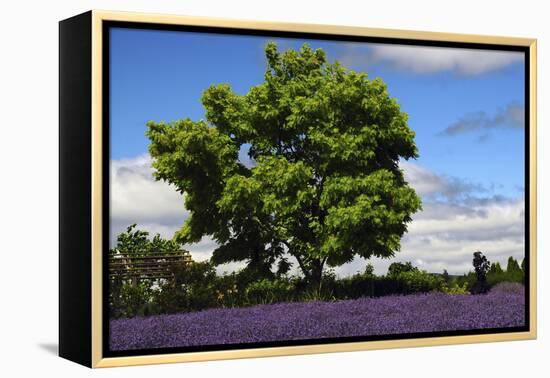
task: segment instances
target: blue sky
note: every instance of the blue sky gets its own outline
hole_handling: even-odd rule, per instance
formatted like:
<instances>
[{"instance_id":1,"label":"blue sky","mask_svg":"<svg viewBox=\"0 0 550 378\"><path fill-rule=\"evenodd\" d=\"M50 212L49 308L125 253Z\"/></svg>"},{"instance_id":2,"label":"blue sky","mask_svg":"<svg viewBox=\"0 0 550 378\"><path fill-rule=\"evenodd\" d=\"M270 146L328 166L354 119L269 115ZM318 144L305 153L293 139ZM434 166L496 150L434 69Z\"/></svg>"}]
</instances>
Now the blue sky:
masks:
<instances>
[{"instance_id":1,"label":"blue sky","mask_svg":"<svg viewBox=\"0 0 550 378\"><path fill-rule=\"evenodd\" d=\"M483 112L490 118L503 111L511 104L523 105L523 60L480 74L467 74L451 70L442 70L434 72L416 72L412 69L399 69L395 64L369 55L369 45L361 43L272 38L262 37L125 29L114 28L111 34L111 159L128 158L147 152L147 140L144 135L147 120L168 121L189 117L196 120L204 117L204 111L200 101L201 93L212 83L229 83L238 94L245 94L251 86L261 83L265 67L263 47L268 40L276 40L282 49L299 47L304 42L325 50L330 61L340 60L349 68L367 72L370 78L381 77L388 85L390 94L400 102L403 111L409 114L409 125L418 134L416 139L420 154L419 163L439 173L458 177L490 187L505 195L514 195L523 185L523 132L520 128L498 127L442 137L441 132L469 114Z\"/></svg>"},{"instance_id":2,"label":"blue sky","mask_svg":"<svg viewBox=\"0 0 550 378\"><path fill-rule=\"evenodd\" d=\"M262 82L265 69L264 47L268 40L275 40L281 49L298 48L305 42L326 52L329 61L339 60L345 67L368 73L369 78L380 77L387 83L390 95L396 98L409 116L409 126L415 131L420 158L410 164L403 164L407 177L423 198L424 211L417 216L404 240L403 260L412 260L435 272L444 266L451 272L464 272L470 264L471 249L484 249L495 260L503 262L510 255L522 259L524 241L523 228L524 144L523 133L524 60L522 53L501 51L456 49L260 37L113 28L110 39L110 116L112 175L112 236L129 224L137 221L169 238L188 215L168 184L151 182L145 133L147 121L171 121L187 117L196 120L204 118L204 110L200 102L201 93L211 84L228 83L238 94L245 94L249 88ZM198 253L208 255L215 246L206 239ZM431 247L431 261L423 257ZM464 223L473 225L466 233Z\"/></svg>"}]
</instances>

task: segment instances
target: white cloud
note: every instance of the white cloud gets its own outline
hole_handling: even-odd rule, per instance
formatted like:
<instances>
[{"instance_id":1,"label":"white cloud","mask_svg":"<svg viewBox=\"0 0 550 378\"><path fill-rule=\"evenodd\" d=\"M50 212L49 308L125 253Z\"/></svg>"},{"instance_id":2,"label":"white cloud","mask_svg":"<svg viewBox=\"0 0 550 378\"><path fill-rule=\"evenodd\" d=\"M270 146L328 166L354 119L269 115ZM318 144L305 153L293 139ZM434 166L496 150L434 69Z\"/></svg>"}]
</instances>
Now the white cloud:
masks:
<instances>
[{"instance_id":1,"label":"white cloud","mask_svg":"<svg viewBox=\"0 0 550 378\"><path fill-rule=\"evenodd\" d=\"M397 261L404 262L409 261L422 269L432 272L441 272L446 268L450 274L462 274L471 270L473 253L478 250L482 251L490 261L505 264L510 255L520 261L524 258L525 237L524 232L524 198L508 199L497 196L479 197L480 193L484 195L484 189L474 184L465 184L462 180L437 174L417 164L409 162L401 162L400 166L404 169L406 179L423 199L423 210L413 215L413 219L408 227L408 231L402 239L402 249L391 259L371 259L377 273L385 273L391 263ZM344 275L352 274L364 270L367 261L357 258L352 262L336 269L337 274Z\"/></svg>"},{"instance_id":2,"label":"white cloud","mask_svg":"<svg viewBox=\"0 0 550 378\"><path fill-rule=\"evenodd\" d=\"M175 220L180 221L187 215L184 205L183 196L177 192L173 186L163 182L155 181L152 177L151 159L147 154L136 158L112 161L110 174L111 180L111 213L115 220L134 222L141 222L167 224L173 224Z\"/></svg>"},{"instance_id":3,"label":"white cloud","mask_svg":"<svg viewBox=\"0 0 550 378\"><path fill-rule=\"evenodd\" d=\"M433 207L444 214L433 218L425 216L425 210L417 214L409 226L409 232L402 238L402 249L391 259L383 259L375 258L371 260L377 273L385 273L390 263L397 261L404 262L409 261L422 269L432 272L441 272L446 269L452 274L461 274L472 270L472 253L478 250L483 252L491 262L499 262L505 266L508 257L512 256L520 261L524 258L524 226L523 217L524 201L519 199L503 203L496 201L479 206L467 215L458 207L452 207L442 204L428 204L423 206ZM341 275L353 274L358 271L363 271L367 262L363 259L355 259L354 261L336 269L337 273ZM486 212L486 216L478 215Z\"/></svg>"},{"instance_id":4,"label":"white cloud","mask_svg":"<svg viewBox=\"0 0 550 378\"><path fill-rule=\"evenodd\" d=\"M342 56L341 60L348 65L363 65L375 63L388 65L392 69L414 73L423 74L445 71L452 71L466 76L476 75L498 70L507 66L524 60L522 52L517 52L438 47L413 46L385 44L370 44L368 50L362 50L355 44L349 44L347 52Z\"/></svg>"},{"instance_id":5,"label":"white cloud","mask_svg":"<svg viewBox=\"0 0 550 378\"><path fill-rule=\"evenodd\" d=\"M174 187L163 182L155 181L152 176L151 159L148 154L134 158L115 160L111 161L110 174L110 204L111 220L110 245L113 246L116 242L116 235L125 230L130 224L137 223L140 229L148 230L151 235L158 233L165 238L171 238L176 230L181 226L188 213L184 207L183 196L175 191Z\"/></svg>"},{"instance_id":6,"label":"white cloud","mask_svg":"<svg viewBox=\"0 0 550 378\"><path fill-rule=\"evenodd\" d=\"M420 196L424 199L432 199L442 198L450 200L457 200L473 192L486 192L487 190L478 184L452 177L435 173L426 168L411 162L404 160L400 162L400 166L404 171L406 180L412 185Z\"/></svg>"},{"instance_id":7,"label":"white cloud","mask_svg":"<svg viewBox=\"0 0 550 378\"><path fill-rule=\"evenodd\" d=\"M184 197L176 191L175 187L161 181L155 181L152 175L153 171L151 164L152 160L148 154L133 158L116 160L111 161L110 181L111 193L111 204L110 208L111 214L111 247L116 243L116 237L119 233L124 232L129 225L136 223L138 228L149 232L151 236L158 234L167 239L171 239L176 231L180 229L189 214L184 205ZM203 261L209 259L217 245L210 237L204 237L200 242L183 246L185 249L189 250L196 261Z\"/></svg>"},{"instance_id":8,"label":"white cloud","mask_svg":"<svg viewBox=\"0 0 550 378\"><path fill-rule=\"evenodd\" d=\"M478 197L486 192L478 186L458 179L437 174L415 163L401 162L401 166L405 171L405 177L423 198L423 210L413 216L408 232L402 240L402 250L389 260L373 259L376 273L384 273L392 261L410 261L423 269L433 272L441 272L446 269L451 273L460 274L471 270L472 253L477 250L483 251L491 261L500 261L503 265L508 257L512 256L521 261L524 254L524 198L506 199L495 197ZM111 246L116 235L132 223L152 234L159 233L166 238L171 238L189 215L183 205L183 197L171 186L163 182L156 182L152 177L151 160L147 155L132 159L111 161ZM199 261L209 259L217 244L210 238L205 237L198 243L185 246L192 254L194 259ZM362 259L355 260L336 269L337 274L346 275L364 270L366 261ZM243 267L242 262L218 267L219 272L230 271Z\"/></svg>"}]
</instances>

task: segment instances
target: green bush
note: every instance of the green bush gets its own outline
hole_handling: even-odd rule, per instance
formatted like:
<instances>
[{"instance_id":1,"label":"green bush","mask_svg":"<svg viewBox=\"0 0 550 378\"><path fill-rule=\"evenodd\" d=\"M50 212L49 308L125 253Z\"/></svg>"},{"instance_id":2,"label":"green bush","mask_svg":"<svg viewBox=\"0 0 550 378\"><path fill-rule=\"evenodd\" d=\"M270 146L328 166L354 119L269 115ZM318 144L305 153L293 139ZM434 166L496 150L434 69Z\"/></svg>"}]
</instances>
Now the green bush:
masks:
<instances>
[{"instance_id":1,"label":"green bush","mask_svg":"<svg viewBox=\"0 0 550 378\"><path fill-rule=\"evenodd\" d=\"M197 262L175 266L172 270L172 277L168 279L140 279L116 278L111 280L109 288L109 312L111 317L128 317L166 313L189 312L215 307L233 307L296 301L354 299L362 297L377 297L389 295L401 295L437 291L452 295L486 292L490 288L496 287L504 290L509 287L518 289L524 281L525 261L520 264L510 256L505 270L497 263L490 264L481 252L477 252L477 261L474 257L474 266L477 272L471 272L460 277L450 276L445 270L443 275L432 274L413 266L410 262L404 263L396 262L391 264L386 275L380 276L375 275L373 266L368 264L363 272L345 278L337 278L333 270L326 270L323 274L321 281L314 286L302 276L289 277L284 273L285 269L280 269L274 274L264 267L250 266L231 274L217 275L214 266L209 262ZM158 251L170 251L179 247L174 242L162 239L159 235L150 240L147 232L138 230L133 225L117 237L117 248L110 250L111 254L130 253L138 256L151 254Z\"/></svg>"},{"instance_id":2,"label":"green bush","mask_svg":"<svg viewBox=\"0 0 550 378\"><path fill-rule=\"evenodd\" d=\"M399 272L394 271L386 276L376 276L371 273L359 273L352 276L339 279L334 281L333 288L333 296L338 299L354 299L367 296L372 297L378 297L387 295L408 294L441 290L445 280L441 277L415 268L413 269L400 269Z\"/></svg>"},{"instance_id":3,"label":"green bush","mask_svg":"<svg viewBox=\"0 0 550 378\"><path fill-rule=\"evenodd\" d=\"M402 290L400 290L400 294L410 294L440 290L444 282L444 280L440 277L421 270L415 270L411 271L404 271L398 274L396 278L397 279Z\"/></svg>"},{"instance_id":4,"label":"green bush","mask_svg":"<svg viewBox=\"0 0 550 378\"><path fill-rule=\"evenodd\" d=\"M400 274L404 272L407 272L418 271L418 268L413 266L411 262L402 263L400 262L394 262L388 267L388 271L387 275L391 277L396 277Z\"/></svg>"},{"instance_id":5,"label":"green bush","mask_svg":"<svg viewBox=\"0 0 550 378\"><path fill-rule=\"evenodd\" d=\"M513 257L509 257L507 262L506 271L502 269L499 263L495 263L493 267L493 264L487 275L487 280L488 284L492 287L500 283L504 282L519 283L523 284L525 279L524 269L520 266L518 262ZM524 265L524 262L521 263Z\"/></svg>"},{"instance_id":6,"label":"green bush","mask_svg":"<svg viewBox=\"0 0 550 378\"><path fill-rule=\"evenodd\" d=\"M278 279L272 280L264 279L251 283L246 289L246 302L251 305L256 304L267 304L279 302L286 302L294 300L294 286L288 279Z\"/></svg>"},{"instance_id":7,"label":"green bush","mask_svg":"<svg viewBox=\"0 0 550 378\"><path fill-rule=\"evenodd\" d=\"M375 291L376 277L374 274L366 272L367 273L358 273L352 276L343 278L336 280L332 283L332 292L335 298L342 299L354 299L366 296L375 296Z\"/></svg>"},{"instance_id":8,"label":"green bush","mask_svg":"<svg viewBox=\"0 0 550 378\"><path fill-rule=\"evenodd\" d=\"M445 282L444 282L440 289L442 293L453 295L468 295L470 294L470 290L467 282L460 284L456 282L449 283Z\"/></svg>"},{"instance_id":9,"label":"green bush","mask_svg":"<svg viewBox=\"0 0 550 378\"><path fill-rule=\"evenodd\" d=\"M163 280L158 290L153 293L153 300L159 310L166 313L196 311L216 306L218 304L215 295L215 286L217 277L214 268L208 262L197 262L190 264L177 266L173 270L174 279Z\"/></svg>"},{"instance_id":10,"label":"green bush","mask_svg":"<svg viewBox=\"0 0 550 378\"><path fill-rule=\"evenodd\" d=\"M503 271L505 272L493 273L489 273L487 276L487 281L491 287L496 285L502 282L509 282L524 283L524 275L522 271Z\"/></svg>"},{"instance_id":11,"label":"green bush","mask_svg":"<svg viewBox=\"0 0 550 378\"><path fill-rule=\"evenodd\" d=\"M524 271L513 258L509 258L506 270L503 270L501 266L498 262L491 264L486 276L486 283L489 288L491 288L500 283L507 282L524 283L525 278ZM477 278L475 272L471 272L456 279L457 284L460 286L466 285L470 291L476 291Z\"/></svg>"},{"instance_id":12,"label":"green bush","mask_svg":"<svg viewBox=\"0 0 550 378\"><path fill-rule=\"evenodd\" d=\"M112 317L121 317L130 318L139 315L150 315L151 311L151 297L153 290L149 282L144 282L134 283L128 281L117 283L116 289L115 293L111 292L109 308ZM114 283L111 287L115 287Z\"/></svg>"},{"instance_id":13,"label":"green bush","mask_svg":"<svg viewBox=\"0 0 550 378\"><path fill-rule=\"evenodd\" d=\"M473 272L469 272L469 273L459 277L455 279L456 284L463 287L465 284L469 291L474 286L477 281L477 277L475 273Z\"/></svg>"},{"instance_id":14,"label":"green bush","mask_svg":"<svg viewBox=\"0 0 550 378\"><path fill-rule=\"evenodd\" d=\"M214 282L215 295L217 304L221 307L230 307L241 306L245 304L242 293L246 285L246 281L242 282L238 273L233 273L227 275L217 276Z\"/></svg>"},{"instance_id":15,"label":"green bush","mask_svg":"<svg viewBox=\"0 0 550 378\"><path fill-rule=\"evenodd\" d=\"M159 305L157 298L161 294L159 289L157 280L149 279L131 279L118 277L110 280L109 289L109 312L111 317L132 317L138 315L149 315L165 311L167 304ZM109 256L115 256L121 254L135 256L149 256L158 253L172 252L180 249L180 245L174 241L163 239L158 233L151 238L149 232L137 229L137 224L132 224L123 232L117 236L117 243L115 247L109 250ZM174 293L165 292L161 295L169 296ZM164 302L168 303L169 299Z\"/></svg>"}]
</instances>

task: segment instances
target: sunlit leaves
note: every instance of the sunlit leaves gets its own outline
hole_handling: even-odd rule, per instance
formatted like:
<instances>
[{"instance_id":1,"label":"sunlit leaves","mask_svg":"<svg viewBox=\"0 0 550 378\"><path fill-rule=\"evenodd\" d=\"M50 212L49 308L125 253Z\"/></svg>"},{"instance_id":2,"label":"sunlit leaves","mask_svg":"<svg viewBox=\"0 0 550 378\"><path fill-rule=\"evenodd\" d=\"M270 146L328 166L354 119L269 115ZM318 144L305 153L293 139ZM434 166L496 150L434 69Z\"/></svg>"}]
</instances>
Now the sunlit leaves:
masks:
<instances>
[{"instance_id":1,"label":"sunlit leaves","mask_svg":"<svg viewBox=\"0 0 550 378\"><path fill-rule=\"evenodd\" d=\"M188 119L168 124L150 122L147 134L151 141L150 152L154 159L155 177L170 183L186 195L186 206L192 214L175 238L183 242L198 241L203 235L211 235L221 246L214 254L217 261L225 261L222 252L234 260L252 260L259 256L274 263L288 253L296 257L306 278L319 281L325 263L335 266L348 261L357 255L367 258L371 256L389 257L400 249L400 240L413 213L420 209L420 200L412 188L408 186L398 165L400 159L417 158L418 152L414 141L415 133L407 126L407 115L401 111L398 101L390 96L386 84L379 78L370 80L366 74L346 69L337 62L329 63L324 52L304 45L298 51L290 50L280 53L273 42L265 46L267 66L263 82L253 87L244 95L236 94L228 84L215 84L206 89L201 99L206 111L206 121L195 122ZM238 161L238 153L243 145L249 146L249 157L254 163L254 167L245 167Z\"/></svg>"}]
</instances>

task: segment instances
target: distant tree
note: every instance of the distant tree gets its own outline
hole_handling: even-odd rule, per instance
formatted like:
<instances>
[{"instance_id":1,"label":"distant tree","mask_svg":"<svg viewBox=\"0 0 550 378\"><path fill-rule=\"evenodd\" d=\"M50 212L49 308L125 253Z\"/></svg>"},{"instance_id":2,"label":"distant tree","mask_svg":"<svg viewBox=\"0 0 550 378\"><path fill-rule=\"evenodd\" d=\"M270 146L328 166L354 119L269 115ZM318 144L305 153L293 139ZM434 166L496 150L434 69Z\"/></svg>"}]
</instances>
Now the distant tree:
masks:
<instances>
[{"instance_id":1,"label":"distant tree","mask_svg":"<svg viewBox=\"0 0 550 378\"><path fill-rule=\"evenodd\" d=\"M503 272L503 270L499 262L494 262L496 263L492 263L491 265L488 273L491 274L502 274Z\"/></svg>"},{"instance_id":2,"label":"distant tree","mask_svg":"<svg viewBox=\"0 0 550 378\"><path fill-rule=\"evenodd\" d=\"M525 268L526 270L525 263L525 257L522 261L521 265L521 269L525 275Z\"/></svg>"},{"instance_id":3,"label":"distant tree","mask_svg":"<svg viewBox=\"0 0 550 378\"><path fill-rule=\"evenodd\" d=\"M132 277L128 278L121 276L110 277L109 284L109 311L112 316L116 317L120 316L131 317L139 314L143 315L147 312L154 292L153 288L156 280L152 279ZM180 244L174 241L165 239L158 234L151 238L149 232L138 229L136 223L126 227L126 231L117 235L117 242L114 248L109 251L110 256L114 256L122 254L126 255L130 255L138 257L177 251L181 249Z\"/></svg>"},{"instance_id":4,"label":"distant tree","mask_svg":"<svg viewBox=\"0 0 550 378\"><path fill-rule=\"evenodd\" d=\"M525 280L524 262L522 262L523 267L520 266L517 260L510 256L508 260L507 265L506 273L507 281L512 282L524 282Z\"/></svg>"},{"instance_id":5,"label":"distant tree","mask_svg":"<svg viewBox=\"0 0 550 378\"><path fill-rule=\"evenodd\" d=\"M201 99L206 111L206 121L179 120L172 123L148 122L149 151L153 158L154 178L173 184L180 193L185 193L185 205L191 214L174 238L183 243L196 242L208 234L219 244L213 255L213 262L245 261L261 270L269 269L287 254L293 256L308 282L320 285L325 266L335 267L351 261L356 256L390 258L401 248L401 240L414 213L421 209L421 199L405 179L399 161L418 157L414 131L407 125L407 114L401 111L398 101L390 96L386 84L380 79L368 80L366 74L346 69L337 62L330 65L323 50L314 50L306 44L298 51L279 52L274 42L265 47L266 69L263 82L241 95L233 91L228 84L211 85L203 94ZM244 165L238 157L244 145L254 166Z\"/></svg>"},{"instance_id":6,"label":"distant tree","mask_svg":"<svg viewBox=\"0 0 550 378\"><path fill-rule=\"evenodd\" d=\"M397 276L401 273L403 272L407 272L418 271L418 268L413 266L411 262L407 262L403 263L399 262L395 262L391 264L390 265L388 269L388 276L393 276L393 277Z\"/></svg>"},{"instance_id":7,"label":"distant tree","mask_svg":"<svg viewBox=\"0 0 550 378\"><path fill-rule=\"evenodd\" d=\"M364 274L368 276L373 276L374 274L374 267L371 263L367 263L366 267L365 268Z\"/></svg>"},{"instance_id":8,"label":"distant tree","mask_svg":"<svg viewBox=\"0 0 550 378\"><path fill-rule=\"evenodd\" d=\"M181 245L177 242L172 240L162 238L158 233L151 239L148 231L140 230L136 228L137 224L133 224L128 226L125 232L118 234L117 239L117 244L109 251L111 255L119 253L124 254L129 254L137 256L143 256L155 253L173 252L181 249Z\"/></svg>"},{"instance_id":9,"label":"distant tree","mask_svg":"<svg viewBox=\"0 0 550 378\"><path fill-rule=\"evenodd\" d=\"M512 256L510 256L507 262L507 267L506 269L507 273L513 274L517 273L521 273L522 271L519 264L518 263Z\"/></svg>"},{"instance_id":10,"label":"distant tree","mask_svg":"<svg viewBox=\"0 0 550 378\"><path fill-rule=\"evenodd\" d=\"M472 288L471 292L474 294L480 294L485 293L489 290L489 286L487 282L487 274L489 270L490 266L490 261L484 256L482 252L476 251L473 255L473 264L477 280L477 281Z\"/></svg>"},{"instance_id":11,"label":"distant tree","mask_svg":"<svg viewBox=\"0 0 550 378\"><path fill-rule=\"evenodd\" d=\"M449 282L450 280L449 274L447 270L445 269L444 268L442 275L442 277L445 282Z\"/></svg>"}]
</instances>

